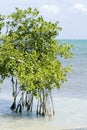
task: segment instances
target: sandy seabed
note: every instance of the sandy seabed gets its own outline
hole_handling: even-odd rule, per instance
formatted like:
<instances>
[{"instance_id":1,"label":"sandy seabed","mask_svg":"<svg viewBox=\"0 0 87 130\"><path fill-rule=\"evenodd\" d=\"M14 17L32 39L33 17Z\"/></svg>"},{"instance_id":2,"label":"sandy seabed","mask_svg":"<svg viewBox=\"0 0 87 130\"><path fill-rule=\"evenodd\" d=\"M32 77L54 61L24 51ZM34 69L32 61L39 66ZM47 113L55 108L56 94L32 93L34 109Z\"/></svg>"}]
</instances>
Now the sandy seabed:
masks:
<instances>
[{"instance_id":1,"label":"sandy seabed","mask_svg":"<svg viewBox=\"0 0 87 130\"><path fill-rule=\"evenodd\" d=\"M31 117L24 115L20 115L16 117L17 116L12 115L9 108L10 97L9 96L4 98L4 97L0 96L0 126L0 130L87 130L87 100L75 98L63 97L57 97L53 98L54 102L55 110L55 116L50 118L49 117L43 118L36 118L35 116ZM6 102L5 104L5 99L8 99L8 103Z\"/></svg>"}]
</instances>

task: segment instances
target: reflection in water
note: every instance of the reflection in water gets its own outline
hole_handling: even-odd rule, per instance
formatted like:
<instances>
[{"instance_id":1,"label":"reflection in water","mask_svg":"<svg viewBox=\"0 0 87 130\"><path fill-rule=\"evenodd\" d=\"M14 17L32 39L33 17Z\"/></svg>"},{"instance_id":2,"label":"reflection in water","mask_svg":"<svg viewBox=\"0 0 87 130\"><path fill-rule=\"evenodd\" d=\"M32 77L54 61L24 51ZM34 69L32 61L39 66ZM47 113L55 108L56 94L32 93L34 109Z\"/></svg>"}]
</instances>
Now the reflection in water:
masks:
<instances>
[{"instance_id":1,"label":"reflection in water","mask_svg":"<svg viewBox=\"0 0 87 130\"><path fill-rule=\"evenodd\" d=\"M87 101L82 99L76 98L64 97L64 93L63 95L57 95L60 93L60 89L59 91L54 91L53 93L53 97L55 109L55 116L51 118L47 117L43 118L41 117L37 118L34 109L32 114L25 111L21 114L19 113L11 112L10 107L12 103L13 99L12 98L10 86L8 88L10 94L9 95L7 90L6 92L5 92L6 86L4 82L2 89L1 88L0 99L0 129L5 130L36 130L34 129L41 130L59 130L67 128L83 127L87 127ZM8 82L10 82L6 80L6 84Z\"/></svg>"}]
</instances>

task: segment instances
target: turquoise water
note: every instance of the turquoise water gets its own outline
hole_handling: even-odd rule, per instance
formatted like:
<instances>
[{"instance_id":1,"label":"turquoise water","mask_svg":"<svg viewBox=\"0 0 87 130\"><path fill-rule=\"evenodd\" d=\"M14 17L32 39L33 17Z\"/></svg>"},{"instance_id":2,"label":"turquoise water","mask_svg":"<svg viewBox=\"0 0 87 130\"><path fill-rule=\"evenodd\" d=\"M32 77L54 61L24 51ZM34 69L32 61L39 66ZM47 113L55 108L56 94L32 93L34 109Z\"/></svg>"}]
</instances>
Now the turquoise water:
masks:
<instances>
[{"instance_id":1,"label":"turquoise water","mask_svg":"<svg viewBox=\"0 0 87 130\"><path fill-rule=\"evenodd\" d=\"M25 113L16 115L15 113L12 113L9 107L10 107L12 103L11 86L10 88L11 85L8 79L7 78L1 87L0 98L0 130L60 130L64 129L73 128L87 127L87 40L59 40L59 42L64 41L69 44L73 44L73 59L70 59L64 62L64 64L71 64L72 66L72 71L68 76L68 82L67 82L62 86L60 90L55 90L53 93L53 97L55 109L55 116L51 118L45 117L47 118L36 118L35 113L35 111L31 116L29 113Z\"/></svg>"},{"instance_id":2,"label":"turquoise water","mask_svg":"<svg viewBox=\"0 0 87 130\"><path fill-rule=\"evenodd\" d=\"M72 70L71 74L69 74L68 78L68 82L63 85L65 86L61 88L59 94L61 93L61 95L66 96L74 97L83 98L87 97L87 40L64 40L66 43L74 45L73 46L73 59L66 61L67 62L72 65Z\"/></svg>"}]
</instances>

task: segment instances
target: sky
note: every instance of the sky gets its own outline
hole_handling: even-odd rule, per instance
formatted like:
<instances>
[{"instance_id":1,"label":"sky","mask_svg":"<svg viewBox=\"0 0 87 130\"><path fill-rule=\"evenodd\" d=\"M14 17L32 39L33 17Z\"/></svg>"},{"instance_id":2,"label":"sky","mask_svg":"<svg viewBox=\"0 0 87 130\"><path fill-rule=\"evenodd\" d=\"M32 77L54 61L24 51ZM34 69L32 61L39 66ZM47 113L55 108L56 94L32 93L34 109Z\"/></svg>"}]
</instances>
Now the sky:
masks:
<instances>
[{"instance_id":1,"label":"sky","mask_svg":"<svg viewBox=\"0 0 87 130\"><path fill-rule=\"evenodd\" d=\"M18 7L22 9L25 9L29 7L36 8L39 10L40 14L41 15L43 16L45 20L53 22L58 21L59 21L59 25L62 27L62 31L60 33L58 37L60 39L87 39L87 0L0 0L0 13L3 14L9 14L15 11L15 7Z\"/></svg>"}]
</instances>

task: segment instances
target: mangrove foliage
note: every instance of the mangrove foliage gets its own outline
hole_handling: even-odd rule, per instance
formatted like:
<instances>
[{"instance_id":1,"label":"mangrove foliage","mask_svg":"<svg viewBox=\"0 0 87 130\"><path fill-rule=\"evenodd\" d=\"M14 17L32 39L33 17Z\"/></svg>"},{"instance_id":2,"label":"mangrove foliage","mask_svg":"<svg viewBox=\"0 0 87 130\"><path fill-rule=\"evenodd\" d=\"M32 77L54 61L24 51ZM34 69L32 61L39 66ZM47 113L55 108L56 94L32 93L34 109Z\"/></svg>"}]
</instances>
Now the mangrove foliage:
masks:
<instances>
[{"instance_id":1,"label":"mangrove foliage","mask_svg":"<svg viewBox=\"0 0 87 130\"><path fill-rule=\"evenodd\" d=\"M70 68L69 66L63 66L61 60L58 59L58 57L62 57L65 59L71 58L72 56L71 50L72 46L65 44L59 44L57 38L57 36L61 30L61 27L59 26L59 22L54 22L56 23L49 22L43 19L43 17L39 15L39 10L30 8L23 10L16 8L15 12L7 16L0 15L0 39L2 42L0 45L0 80L2 83L7 76L11 79L12 86L11 90L12 89L13 102L10 108L11 108L12 111L19 112L21 113L23 110L28 110L26 111L32 112L33 105L34 99L36 103L36 115L39 116L49 115L48 116L54 115L54 109L52 97L51 93L53 89L57 88L59 89L63 82L64 83L67 79L67 73L69 72Z\"/></svg>"}]
</instances>

